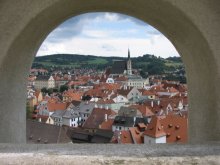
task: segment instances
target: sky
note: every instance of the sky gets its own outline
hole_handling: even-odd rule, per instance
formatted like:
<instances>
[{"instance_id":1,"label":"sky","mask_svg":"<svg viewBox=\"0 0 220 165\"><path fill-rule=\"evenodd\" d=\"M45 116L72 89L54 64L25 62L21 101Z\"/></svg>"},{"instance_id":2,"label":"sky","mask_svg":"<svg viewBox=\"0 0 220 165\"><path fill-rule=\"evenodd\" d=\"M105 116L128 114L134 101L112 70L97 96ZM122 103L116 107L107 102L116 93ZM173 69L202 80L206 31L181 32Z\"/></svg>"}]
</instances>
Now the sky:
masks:
<instances>
[{"instance_id":1,"label":"sky","mask_svg":"<svg viewBox=\"0 0 220 165\"><path fill-rule=\"evenodd\" d=\"M159 31L148 24L136 18L121 14L115 13L101 12L96 13L88 13L76 16L71 18L67 20L61 24L49 34L42 44L37 53L37 56L49 55L54 54L79 54L86 55L109 56L114 56L127 57L128 47L130 50L131 57L136 57L141 56L145 54L151 54L165 58L172 56L179 56L179 55L175 48L169 40L161 33Z\"/></svg>"}]
</instances>

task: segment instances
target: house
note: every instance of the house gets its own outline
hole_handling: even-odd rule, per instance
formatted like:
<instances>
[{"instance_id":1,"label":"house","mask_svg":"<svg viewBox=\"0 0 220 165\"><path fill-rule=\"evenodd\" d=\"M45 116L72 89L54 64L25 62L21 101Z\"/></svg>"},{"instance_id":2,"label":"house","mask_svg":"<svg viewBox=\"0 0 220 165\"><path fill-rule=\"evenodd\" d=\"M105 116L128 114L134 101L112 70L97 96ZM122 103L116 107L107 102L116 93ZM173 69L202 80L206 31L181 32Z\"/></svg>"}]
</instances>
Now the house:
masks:
<instances>
[{"instance_id":1,"label":"house","mask_svg":"<svg viewBox=\"0 0 220 165\"><path fill-rule=\"evenodd\" d=\"M156 99L156 92L152 90L149 90L139 89L140 92L142 92L142 96L144 96L148 99L153 99L151 100Z\"/></svg>"},{"instance_id":2,"label":"house","mask_svg":"<svg viewBox=\"0 0 220 165\"><path fill-rule=\"evenodd\" d=\"M49 76L39 75L35 80L35 86L33 86L37 89L48 88L54 88L55 86L55 81L53 77L54 76Z\"/></svg>"},{"instance_id":3,"label":"house","mask_svg":"<svg viewBox=\"0 0 220 165\"><path fill-rule=\"evenodd\" d=\"M141 89L146 88L144 87L149 85L149 81L148 77L147 79L145 79L140 76L134 75L130 75L129 77L128 75L128 80L126 85L129 87L136 87L137 89Z\"/></svg>"},{"instance_id":4,"label":"house","mask_svg":"<svg viewBox=\"0 0 220 165\"><path fill-rule=\"evenodd\" d=\"M53 77L55 81L55 86L59 88L60 88L60 86L64 85L70 81L71 81L71 75L63 75L65 76L61 75L56 75Z\"/></svg>"},{"instance_id":5,"label":"house","mask_svg":"<svg viewBox=\"0 0 220 165\"><path fill-rule=\"evenodd\" d=\"M53 102L45 101L46 100L42 101L37 107L38 113L38 115L46 116L50 116L55 112L53 111L60 110L65 110L67 107L67 103L57 102Z\"/></svg>"},{"instance_id":6,"label":"house","mask_svg":"<svg viewBox=\"0 0 220 165\"><path fill-rule=\"evenodd\" d=\"M117 114L113 111L109 109L99 108L94 108L92 112L88 118L83 125L83 128L89 129L95 131L100 128L100 126L103 122L108 120L108 116L114 115Z\"/></svg>"},{"instance_id":7,"label":"house","mask_svg":"<svg viewBox=\"0 0 220 165\"><path fill-rule=\"evenodd\" d=\"M142 117L142 113L141 115L140 111L137 110L136 107L131 107L133 106L127 107L122 106L118 112L118 116L134 117Z\"/></svg>"},{"instance_id":8,"label":"house","mask_svg":"<svg viewBox=\"0 0 220 165\"><path fill-rule=\"evenodd\" d=\"M164 127L161 123L159 118L155 116L151 119L151 121L149 125L148 124L146 131L145 129L143 136L144 134L144 144L148 144L161 143L166 143L166 133L164 129Z\"/></svg>"},{"instance_id":9,"label":"house","mask_svg":"<svg viewBox=\"0 0 220 165\"><path fill-rule=\"evenodd\" d=\"M106 80L106 83L112 84L115 83L114 79L112 77L108 77Z\"/></svg>"},{"instance_id":10,"label":"house","mask_svg":"<svg viewBox=\"0 0 220 165\"><path fill-rule=\"evenodd\" d=\"M156 115L151 111L151 109L144 105L132 105L128 107L133 108L139 111L144 118L145 116L148 120L148 123L150 123L150 121L152 117L152 116Z\"/></svg>"},{"instance_id":11,"label":"house","mask_svg":"<svg viewBox=\"0 0 220 165\"><path fill-rule=\"evenodd\" d=\"M62 97L63 95L63 101L66 102L70 102L74 100L77 101L81 101L83 93L84 92L80 92L72 90L67 90L69 91L64 91Z\"/></svg>"},{"instance_id":12,"label":"house","mask_svg":"<svg viewBox=\"0 0 220 165\"><path fill-rule=\"evenodd\" d=\"M188 130L188 120L186 116L179 114L181 115L169 115L164 118L161 119L160 122L163 126L163 128L166 133L166 142L169 143L186 143L188 139L187 128Z\"/></svg>"},{"instance_id":13,"label":"house","mask_svg":"<svg viewBox=\"0 0 220 165\"><path fill-rule=\"evenodd\" d=\"M119 94L115 94L111 96L112 100L116 103L124 103L122 104L127 103L129 102L129 101L126 96L124 96Z\"/></svg>"},{"instance_id":14,"label":"house","mask_svg":"<svg viewBox=\"0 0 220 165\"><path fill-rule=\"evenodd\" d=\"M54 125L54 121L52 117L51 119L51 116L49 116L46 121L46 124L49 124Z\"/></svg>"},{"instance_id":15,"label":"house","mask_svg":"<svg viewBox=\"0 0 220 165\"><path fill-rule=\"evenodd\" d=\"M82 101L78 101L74 100L70 102L67 108L67 110L70 110L74 108L75 107L79 106L81 102Z\"/></svg>"},{"instance_id":16,"label":"house","mask_svg":"<svg viewBox=\"0 0 220 165\"><path fill-rule=\"evenodd\" d=\"M85 122L92 112L95 107L95 103L90 102L86 101L87 102L81 102L78 106L71 108L73 109L69 109L67 110L71 110L73 114L74 113L79 114L81 119L81 122L79 122L81 126L84 122Z\"/></svg>"},{"instance_id":17,"label":"house","mask_svg":"<svg viewBox=\"0 0 220 165\"><path fill-rule=\"evenodd\" d=\"M112 125L112 131L114 132L118 130L119 131L125 130L129 130L130 127L134 127L135 123L135 118L133 117L120 116L116 116Z\"/></svg>"},{"instance_id":18,"label":"house","mask_svg":"<svg viewBox=\"0 0 220 165\"><path fill-rule=\"evenodd\" d=\"M66 110L63 115L62 118L63 125L66 125L72 127L76 127L81 126L81 122L82 120L81 115L79 115L79 113L73 110Z\"/></svg>"},{"instance_id":19,"label":"house","mask_svg":"<svg viewBox=\"0 0 220 165\"><path fill-rule=\"evenodd\" d=\"M123 96L127 98L129 101L133 101L134 102L138 100L142 95L142 93L135 87L131 88L124 86L124 88L119 90L117 90L117 92L118 94Z\"/></svg>"},{"instance_id":20,"label":"house","mask_svg":"<svg viewBox=\"0 0 220 165\"><path fill-rule=\"evenodd\" d=\"M116 111L117 112L120 108L120 107L124 105L126 103L121 102L115 103L113 99L101 99L97 101L96 104L98 107L102 108L102 107L106 109L110 109Z\"/></svg>"},{"instance_id":21,"label":"house","mask_svg":"<svg viewBox=\"0 0 220 165\"><path fill-rule=\"evenodd\" d=\"M50 116L53 120L54 121L54 125L61 126L63 125L63 116L65 112L64 110L56 110L56 112L55 110L51 116Z\"/></svg>"}]
</instances>

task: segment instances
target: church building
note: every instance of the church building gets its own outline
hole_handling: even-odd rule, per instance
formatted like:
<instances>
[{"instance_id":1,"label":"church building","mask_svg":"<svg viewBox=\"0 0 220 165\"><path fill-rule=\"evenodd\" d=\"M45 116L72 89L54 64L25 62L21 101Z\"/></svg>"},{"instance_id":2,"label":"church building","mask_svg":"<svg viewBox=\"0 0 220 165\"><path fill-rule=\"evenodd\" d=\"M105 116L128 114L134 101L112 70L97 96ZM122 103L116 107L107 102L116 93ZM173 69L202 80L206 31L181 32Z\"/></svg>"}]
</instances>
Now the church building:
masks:
<instances>
[{"instance_id":1,"label":"church building","mask_svg":"<svg viewBox=\"0 0 220 165\"><path fill-rule=\"evenodd\" d=\"M127 80L125 84L122 84L128 87L137 87L139 89L145 88L144 87L149 85L149 79L144 79L139 75L134 75L132 72L132 62L130 56L130 51L128 48L128 56L127 60L120 60L114 61L112 68L109 71L110 74L109 75L107 80L105 81L108 83L112 83L116 82L114 81L117 77L121 77L123 76L127 77Z\"/></svg>"},{"instance_id":2,"label":"church building","mask_svg":"<svg viewBox=\"0 0 220 165\"><path fill-rule=\"evenodd\" d=\"M128 75L132 75L132 64L130 56L130 51L128 48L128 58L125 62L125 60L115 60L111 69L111 72L110 70L111 75L116 76Z\"/></svg>"}]
</instances>

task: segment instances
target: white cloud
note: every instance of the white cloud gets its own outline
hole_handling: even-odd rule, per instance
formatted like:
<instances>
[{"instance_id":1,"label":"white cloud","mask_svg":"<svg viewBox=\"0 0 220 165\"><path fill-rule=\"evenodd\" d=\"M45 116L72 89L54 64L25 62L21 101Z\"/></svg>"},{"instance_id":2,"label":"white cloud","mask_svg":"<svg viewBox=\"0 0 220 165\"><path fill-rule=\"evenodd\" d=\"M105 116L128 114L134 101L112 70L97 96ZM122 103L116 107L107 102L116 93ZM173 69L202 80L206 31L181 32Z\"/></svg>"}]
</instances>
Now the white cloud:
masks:
<instances>
[{"instance_id":1,"label":"white cloud","mask_svg":"<svg viewBox=\"0 0 220 165\"><path fill-rule=\"evenodd\" d=\"M140 56L144 54L153 54L157 56L165 57L172 56L178 56L178 53L168 39L164 37L161 33L152 27L137 19L129 16L115 13L92 13L90 14L85 14L78 16L66 21L53 31L47 38L43 43L37 54L37 56L53 54L60 53L75 54L79 54L105 56L127 56L127 50L129 45L131 51L131 55L135 57ZM111 22L110 24L107 22Z\"/></svg>"},{"instance_id":2,"label":"white cloud","mask_svg":"<svg viewBox=\"0 0 220 165\"><path fill-rule=\"evenodd\" d=\"M113 39L93 38L87 39L89 38L82 38L76 37L69 40L65 40L64 42L60 43L52 43L46 42L41 46L45 49L40 49L40 50L37 55L39 56L41 55L59 53L68 53L89 55L108 56L127 56L127 53L128 45L131 51L131 55L134 57L140 56L147 53L152 54L163 57L175 56L179 56L176 50L170 42L170 41L163 36L155 35L148 39L144 39L130 38L129 39L121 38ZM47 48L46 50L45 48L46 46Z\"/></svg>"}]
</instances>

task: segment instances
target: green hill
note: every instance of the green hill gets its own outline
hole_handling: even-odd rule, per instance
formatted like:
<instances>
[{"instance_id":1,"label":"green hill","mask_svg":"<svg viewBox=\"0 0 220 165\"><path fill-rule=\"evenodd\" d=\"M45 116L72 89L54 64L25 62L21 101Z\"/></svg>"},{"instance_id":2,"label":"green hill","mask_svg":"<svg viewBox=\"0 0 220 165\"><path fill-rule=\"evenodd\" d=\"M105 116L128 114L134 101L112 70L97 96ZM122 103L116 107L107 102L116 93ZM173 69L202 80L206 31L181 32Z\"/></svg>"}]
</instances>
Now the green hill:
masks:
<instances>
[{"instance_id":1,"label":"green hill","mask_svg":"<svg viewBox=\"0 0 220 165\"><path fill-rule=\"evenodd\" d=\"M33 63L32 68L43 68L48 69L53 67L60 68L95 68L99 70L103 70L107 67L112 66L114 60L126 60L126 58L120 57L104 57L89 55L66 54L65 54L53 54L55 55L50 55L38 57L36 57ZM142 56L131 58L132 60L132 65L134 69L137 69L142 70L142 74L146 72L150 75L155 74L161 74L175 72L178 70L184 70L184 67L180 57L170 57L165 59L157 56L147 54Z\"/></svg>"}]
</instances>

